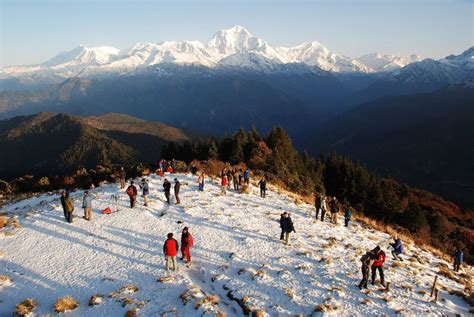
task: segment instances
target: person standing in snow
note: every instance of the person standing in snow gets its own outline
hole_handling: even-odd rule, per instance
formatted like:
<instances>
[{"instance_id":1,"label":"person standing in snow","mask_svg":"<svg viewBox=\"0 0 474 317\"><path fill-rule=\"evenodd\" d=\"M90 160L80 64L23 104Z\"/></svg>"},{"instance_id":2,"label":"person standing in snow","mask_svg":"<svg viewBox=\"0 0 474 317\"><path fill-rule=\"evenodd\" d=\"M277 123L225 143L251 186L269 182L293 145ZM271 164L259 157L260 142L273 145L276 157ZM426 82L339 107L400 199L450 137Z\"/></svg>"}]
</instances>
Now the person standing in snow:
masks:
<instances>
[{"instance_id":1,"label":"person standing in snow","mask_svg":"<svg viewBox=\"0 0 474 317\"><path fill-rule=\"evenodd\" d=\"M397 235L394 239L394 243L391 243L390 245L393 249L391 252L394 260L398 260L403 261L403 260L400 256L404 251L403 244L401 240Z\"/></svg>"},{"instance_id":2,"label":"person standing in snow","mask_svg":"<svg viewBox=\"0 0 474 317\"><path fill-rule=\"evenodd\" d=\"M234 169L233 173L232 177L233 175L233 182L234 190L238 192L239 190L239 174L237 170L238 169Z\"/></svg>"},{"instance_id":3,"label":"person standing in snow","mask_svg":"<svg viewBox=\"0 0 474 317\"><path fill-rule=\"evenodd\" d=\"M280 236L280 240L284 240L285 231L284 228L285 224L284 223L287 216L287 212L285 212L280 215L279 225L280 223L281 232Z\"/></svg>"},{"instance_id":4,"label":"person standing in snow","mask_svg":"<svg viewBox=\"0 0 474 317\"><path fill-rule=\"evenodd\" d=\"M130 205L132 209L135 207L137 199L138 191L136 187L135 186L133 181L132 180L126 191L130 199Z\"/></svg>"},{"instance_id":5,"label":"person standing in snow","mask_svg":"<svg viewBox=\"0 0 474 317\"><path fill-rule=\"evenodd\" d=\"M174 188L174 193L176 200L176 204L180 204L180 202L179 193L181 184L178 180L177 178L174 179L175 183Z\"/></svg>"},{"instance_id":6,"label":"person standing in snow","mask_svg":"<svg viewBox=\"0 0 474 317\"><path fill-rule=\"evenodd\" d=\"M378 270L379 272L381 285L385 287L384 274L384 267L383 267L386 257L385 252L378 246L371 251L376 257L371 268L372 268L372 277L371 282L373 286L375 284L376 274Z\"/></svg>"},{"instance_id":7,"label":"person standing in snow","mask_svg":"<svg viewBox=\"0 0 474 317\"><path fill-rule=\"evenodd\" d=\"M463 251L459 248L457 248L454 254L454 270L455 272L459 272L459 268L460 269L463 262L463 258L464 256Z\"/></svg>"},{"instance_id":8,"label":"person standing in snow","mask_svg":"<svg viewBox=\"0 0 474 317\"><path fill-rule=\"evenodd\" d=\"M165 177L163 184L164 191L167 203L170 204L170 196L171 184Z\"/></svg>"},{"instance_id":9,"label":"person standing in snow","mask_svg":"<svg viewBox=\"0 0 474 317\"><path fill-rule=\"evenodd\" d=\"M204 172L201 172L198 177L198 187L199 191L203 191L204 190L205 176Z\"/></svg>"},{"instance_id":10,"label":"person standing in snow","mask_svg":"<svg viewBox=\"0 0 474 317\"><path fill-rule=\"evenodd\" d=\"M318 216L321 211L322 196L319 194L315 193L315 203L316 213L315 218L318 219Z\"/></svg>"},{"instance_id":11,"label":"person standing in snow","mask_svg":"<svg viewBox=\"0 0 474 317\"><path fill-rule=\"evenodd\" d=\"M68 191L64 190L61 194L61 198L60 198L65 218L68 223L72 223L73 221L73 217L74 205L73 201L70 197Z\"/></svg>"},{"instance_id":12,"label":"person standing in snow","mask_svg":"<svg viewBox=\"0 0 474 317\"><path fill-rule=\"evenodd\" d=\"M370 270L373 264L376 257L376 255L371 252L368 251L360 259L362 263L361 269L362 273L362 279L358 286L360 290L361 289L364 288L368 289L367 285L368 283Z\"/></svg>"},{"instance_id":13,"label":"person standing in snow","mask_svg":"<svg viewBox=\"0 0 474 317\"><path fill-rule=\"evenodd\" d=\"M260 188L260 193L262 198L265 198L266 196L266 189L267 183L265 177L263 177L258 184Z\"/></svg>"},{"instance_id":14,"label":"person standing in snow","mask_svg":"<svg viewBox=\"0 0 474 317\"><path fill-rule=\"evenodd\" d=\"M285 233L285 244L288 245L291 237L292 232L294 232L296 233L294 226L294 224L291 218L291 214L289 213L288 213L283 222L283 229Z\"/></svg>"},{"instance_id":15,"label":"person standing in snow","mask_svg":"<svg viewBox=\"0 0 474 317\"><path fill-rule=\"evenodd\" d=\"M221 184L221 193L222 195L226 195L226 191L227 183L228 183L227 181L227 177L225 173L222 173Z\"/></svg>"},{"instance_id":16,"label":"person standing in snow","mask_svg":"<svg viewBox=\"0 0 474 317\"><path fill-rule=\"evenodd\" d=\"M352 216L352 212L350 208L347 205L345 208L345 212L344 217L345 227L348 227L350 221Z\"/></svg>"},{"instance_id":17,"label":"person standing in snow","mask_svg":"<svg viewBox=\"0 0 474 317\"><path fill-rule=\"evenodd\" d=\"M176 258L179 247L177 240L173 238L173 233L168 233L167 235L167 239L164 244L163 249L164 255L165 253L166 264L166 268L167 272L169 272L171 267L171 263L173 266L173 271L177 271L178 270L178 266Z\"/></svg>"},{"instance_id":18,"label":"person standing in snow","mask_svg":"<svg viewBox=\"0 0 474 317\"><path fill-rule=\"evenodd\" d=\"M126 185L126 173L124 167L122 166L119 172L120 181L121 187L121 189L124 189Z\"/></svg>"},{"instance_id":19,"label":"person standing in snow","mask_svg":"<svg viewBox=\"0 0 474 317\"><path fill-rule=\"evenodd\" d=\"M193 162L191 165L190 171L191 170L192 175L196 175L197 173L197 168Z\"/></svg>"},{"instance_id":20,"label":"person standing in snow","mask_svg":"<svg viewBox=\"0 0 474 317\"><path fill-rule=\"evenodd\" d=\"M239 171L238 180L239 178L239 186L242 186L243 184L243 173L241 168Z\"/></svg>"},{"instance_id":21,"label":"person standing in snow","mask_svg":"<svg viewBox=\"0 0 474 317\"><path fill-rule=\"evenodd\" d=\"M322 197L321 200L321 221L323 222L325 218L325 216L327 209L326 198Z\"/></svg>"},{"instance_id":22,"label":"person standing in snow","mask_svg":"<svg viewBox=\"0 0 474 317\"><path fill-rule=\"evenodd\" d=\"M233 178L231 170L229 169L226 174L227 178L227 190L231 191L231 183Z\"/></svg>"},{"instance_id":23,"label":"person standing in snow","mask_svg":"<svg viewBox=\"0 0 474 317\"><path fill-rule=\"evenodd\" d=\"M190 249L193 245L193 239L188 227L184 227L182 231L181 240L181 249L182 255L181 260L183 260L183 258L188 265L188 267L191 263L191 260Z\"/></svg>"},{"instance_id":24,"label":"person standing in snow","mask_svg":"<svg viewBox=\"0 0 474 317\"><path fill-rule=\"evenodd\" d=\"M148 200L149 190L149 186L148 181L144 178L142 178L141 182L139 185L139 186L142 190L142 193L144 201L144 206L148 206Z\"/></svg>"},{"instance_id":25,"label":"person standing in snow","mask_svg":"<svg viewBox=\"0 0 474 317\"><path fill-rule=\"evenodd\" d=\"M250 170L248 167L245 171L243 176L244 180L244 184L249 185L250 179Z\"/></svg>"},{"instance_id":26,"label":"person standing in snow","mask_svg":"<svg viewBox=\"0 0 474 317\"><path fill-rule=\"evenodd\" d=\"M329 203L330 210L331 214L331 223L336 224L337 224L338 213L339 209L338 204L336 197L333 197Z\"/></svg>"},{"instance_id":27,"label":"person standing in snow","mask_svg":"<svg viewBox=\"0 0 474 317\"><path fill-rule=\"evenodd\" d=\"M92 195L88 192L90 191L85 191L83 196L83 200L82 207L84 210L84 214L83 218L89 221L93 220L92 219Z\"/></svg>"}]
</instances>

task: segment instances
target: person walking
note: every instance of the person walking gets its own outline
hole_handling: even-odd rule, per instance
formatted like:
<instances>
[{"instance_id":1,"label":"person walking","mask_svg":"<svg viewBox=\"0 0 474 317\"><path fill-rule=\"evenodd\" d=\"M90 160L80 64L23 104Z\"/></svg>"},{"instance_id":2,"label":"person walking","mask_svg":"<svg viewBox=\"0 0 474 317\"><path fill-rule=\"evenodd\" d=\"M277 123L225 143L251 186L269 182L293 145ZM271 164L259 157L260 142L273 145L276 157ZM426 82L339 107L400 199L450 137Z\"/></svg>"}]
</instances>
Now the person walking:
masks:
<instances>
[{"instance_id":1,"label":"person walking","mask_svg":"<svg viewBox=\"0 0 474 317\"><path fill-rule=\"evenodd\" d=\"M164 191L167 203L170 204L170 197L171 183L165 177L163 184Z\"/></svg>"},{"instance_id":2,"label":"person walking","mask_svg":"<svg viewBox=\"0 0 474 317\"><path fill-rule=\"evenodd\" d=\"M321 200L321 221L323 222L325 218L326 210L327 212L327 207L326 198L322 197Z\"/></svg>"},{"instance_id":3,"label":"person walking","mask_svg":"<svg viewBox=\"0 0 474 317\"><path fill-rule=\"evenodd\" d=\"M394 239L394 243L390 243L390 245L393 249L391 252L392 255L394 260L398 260L403 261L403 260L400 256L404 251L404 249L403 244L401 240L397 235Z\"/></svg>"},{"instance_id":4,"label":"person walking","mask_svg":"<svg viewBox=\"0 0 474 317\"><path fill-rule=\"evenodd\" d=\"M73 218L74 204L72 199L71 199L68 191L65 190L61 192L61 198L60 198L65 218L65 219L68 223L72 223L73 222Z\"/></svg>"},{"instance_id":5,"label":"person walking","mask_svg":"<svg viewBox=\"0 0 474 317\"><path fill-rule=\"evenodd\" d=\"M266 196L266 189L267 183L265 177L263 177L258 184L260 188L260 194L262 198L265 198Z\"/></svg>"},{"instance_id":6,"label":"person walking","mask_svg":"<svg viewBox=\"0 0 474 317\"><path fill-rule=\"evenodd\" d=\"M296 233L294 226L294 224L291 218L291 214L289 213L288 213L283 222L283 224L285 235L285 244L288 245L291 237L291 235L294 231Z\"/></svg>"},{"instance_id":7,"label":"person walking","mask_svg":"<svg viewBox=\"0 0 474 317\"><path fill-rule=\"evenodd\" d=\"M344 219L345 227L348 227L350 221L352 216L352 212L350 208L347 206L346 205L345 210Z\"/></svg>"},{"instance_id":8,"label":"person walking","mask_svg":"<svg viewBox=\"0 0 474 317\"><path fill-rule=\"evenodd\" d=\"M135 186L133 181L131 181L126 191L130 199L130 205L132 209L135 207L137 199L138 191L136 187Z\"/></svg>"},{"instance_id":9,"label":"person walking","mask_svg":"<svg viewBox=\"0 0 474 317\"><path fill-rule=\"evenodd\" d=\"M122 166L119 172L120 181L121 187L121 189L124 189L126 185L126 173L124 167Z\"/></svg>"},{"instance_id":10,"label":"person walking","mask_svg":"<svg viewBox=\"0 0 474 317\"><path fill-rule=\"evenodd\" d=\"M182 231L181 240L181 249L182 255L181 260L185 259L185 264L186 262L189 267L191 264L191 260L190 249L193 245L193 239L188 227L184 227Z\"/></svg>"},{"instance_id":11,"label":"person walking","mask_svg":"<svg viewBox=\"0 0 474 317\"><path fill-rule=\"evenodd\" d=\"M280 239L281 240L283 241L284 239L285 232L284 228L287 215L287 212L285 212L280 215L280 219L279 222L281 230Z\"/></svg>"},{"instance_id":12,"label":"person walking","mask_svg":"<svg viewBox=\"0 0 474 317\"><path fill-rule=\"evenodd\" d=\"M315 193L315 203L316 213L315 218L318 219L318 216L321 211L322 197L320 194Z\"/></svg>"},{"instance_id":13,"label":"person walking","mask_svg":"<svg viewBox=\"0 0 474 317\"><path fill-rule=\"evenodd\" d=\"M180 200L179 195L181 183L179 182L177 178L174 179L175 183L174 188L174 193L176 200L176 204L180 204Z\"/></svg>"},{"instance_id":14,"label":"person walking","mask_svg":"<svg viewBox=\"0 0 474 317\"><path fill-rule=\"evenodd\" d=\"M142 193L144 201L144 206L148 206L149 185L147 180L144 178L142 178L141 182L139 185L139 186L142 190Z\"/></svg>"},{"instance_id":15,"label":"person walking","mask_svg":"<svg viewBox=\"0 0 474 317\"><path fill-rule=\"evenodd\" d=\"M179 247L177 240L173 238L173 233L168 233L167 235L167 239L164 244L163 249L164 255L165 253L166 264L166 268L167 272L169 272L172 264L173 268L173 272L178 270L178 266L176 258Z\"/></svg>"},{"instance_id":16,"label":"person walking","mask_svg":"<svg viewBox=\"0 0 474 317\"><path fill-rule=\"evenodd\" d=\"M463 262L464 253L463 252L460 248L457 248L454 253L454 263L453 267L455 272L459 272L460 269Z\"/></svg>"},{"instance_id":17,"label":"person walking","mask_svg":"<svg viewBox=\"0 0 474 317\"><path fill-rule=\"evenodd\" d=\"M83 200L82 207L84 210L84 214L83 218L89 221L93 220L92 219L92 195L88 192L90 191L85 191L83 196Z\"/></svg>"},{"instance_id":18,"label":"person walking","mask_svg":"<svg viewBox=\"0 0 474 317\"><path fill-rule=\"evenodd\" d=\"M371 282L374 286L376 277L377 271L379 272L381 285L385 287L384 274L384 268L383 266L385 262L386 258L385 252L378 246L371 251L375 255L375 259L371 268L372 270L372 277Z\"/></svg>"},{"instance_id":19,"label":"person walking","mask_svg":"<svg viewBox=\"0 0 474 317\"><path fill-rule=\"evenodd\" d=\"M368 288L367 284L368 284L370 270L373 264L376 257L372 252L368 251L361 258L362 266L361 264L362 279L358 286L361 291L363 287L364 288L366 289Z\"/></svg>"},{"instance_id":20,"label":"person walking","mask_svg":"<svg viewBox=\"0 0 474 317\"><path fill-rule=\"evenodd\" d=\"M225 173L222 173L221 184L221 193L222 195L226 195L227 179L227 177Z\"/></svg>"}]
</instances>

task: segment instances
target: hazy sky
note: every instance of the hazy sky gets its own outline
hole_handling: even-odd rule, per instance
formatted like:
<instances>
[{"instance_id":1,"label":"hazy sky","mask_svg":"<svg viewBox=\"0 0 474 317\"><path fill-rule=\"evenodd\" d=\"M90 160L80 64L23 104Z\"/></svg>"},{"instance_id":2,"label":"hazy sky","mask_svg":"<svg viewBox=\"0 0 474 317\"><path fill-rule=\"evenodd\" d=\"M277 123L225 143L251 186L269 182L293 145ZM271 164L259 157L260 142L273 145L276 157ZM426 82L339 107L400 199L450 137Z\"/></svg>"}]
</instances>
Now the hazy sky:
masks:
<instances>
[{"instance_id":1,"label":"hazy sky","mask_svg":"<svg viewBox=\"0 0 474 317\"><path fill-rule=\"evenodd\" d=\"M253 0L217 1L183 1L107 0L101 1L1 0L1 66L43 62L61 51L69 50L80 44L88 46L108 45L120 48L127 48L138 42L157 42L167 40L199 40L206 43L217 30L238 24L244 26L254 35L262 38L272 45L291 46L306 41L317 40L334 52L354 57L375 51L385 53L416 53L426 57L440 58L450 54L461 52L474 44L474 0L370 0L358 1L340 0L302 1L297 0L277 1Z\"/></svg>"}]
</instances>

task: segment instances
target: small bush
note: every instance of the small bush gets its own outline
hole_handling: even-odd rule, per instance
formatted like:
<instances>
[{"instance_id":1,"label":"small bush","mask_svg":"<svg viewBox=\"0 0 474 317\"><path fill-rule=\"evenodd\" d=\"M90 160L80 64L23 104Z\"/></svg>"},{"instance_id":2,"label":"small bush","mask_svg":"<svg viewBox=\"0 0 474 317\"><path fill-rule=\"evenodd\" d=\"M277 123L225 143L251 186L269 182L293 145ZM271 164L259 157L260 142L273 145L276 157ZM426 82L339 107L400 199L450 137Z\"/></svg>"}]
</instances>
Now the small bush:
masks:
<instances>
[{"instance_id":1,"label":"small bush","mask_svg":"<svg viewBox=\"0 0 474 317\"><path fill-rule=\"evenodd\" d=\"M94 294L90 299L88 305L90 306L94 306L99 305L103 303L103 300L104 296L100 294Z\"/></svg>"},{"instance_id":2,"label":"small bush","mask_svg":"<svg viewBox=\"0 0 474 317\"><path fill-rule=\"evenodd\" d=\"M74 310L75 309L79 306L79 303L71 296L67 296L57 300L55 304L54 303L53 308L56 313L62 313Z\"/></svg>"},{"instance_id":3,"label":"small bush","mask_svg":"<svg viewBox=\"0 0 474 317\"><path fill-rule=\"evenodd\" d=\"M33 312L37 306L37 302L34 300L30 298L29 298L16 305L15 314L14 312L14 317L24 317L32 315Z\"/></svg>"}]
</instances>

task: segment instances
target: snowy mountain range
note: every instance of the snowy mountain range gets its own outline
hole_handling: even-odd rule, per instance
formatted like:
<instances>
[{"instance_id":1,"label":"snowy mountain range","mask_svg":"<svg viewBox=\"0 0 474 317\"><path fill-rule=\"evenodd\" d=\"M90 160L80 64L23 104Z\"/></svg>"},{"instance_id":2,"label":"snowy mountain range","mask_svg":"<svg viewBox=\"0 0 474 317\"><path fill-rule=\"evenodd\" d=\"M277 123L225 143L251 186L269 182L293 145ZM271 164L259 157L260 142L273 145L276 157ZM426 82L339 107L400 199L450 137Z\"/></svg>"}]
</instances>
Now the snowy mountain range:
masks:
<instances>
[{"instance_id":1,"label":"snowy mountain range","mask_svg":"<svg viewBox=\"0 0 474 317\"><path fill-rule=\"evenodd\" d=\"M67 78L75 76L86 77L105 74L125 74L154 65L165 63L173 63L181 65L200 65L208 67L229 66L241 66L254 68L272 64L278 64L301 63L318 67L326 71L341 73L361 72L368 73L387 71L403 67L411 63L422 60L421 56L415 55L406 56L400 55L385 55L377 53L366 55L356 59L334 53L317 41L303 43L293 47L273 47L262 39L254 36L247 30L239 25L218 31L207 44L196 41L167 41L159 43L139 43L128 49L121 50L113 47L103 46L89 48L81 45L68 52L62 52L50 60L40 64L34 65L6 67L0 70L0 79L45 76L57 76L63 78Z\"/></svg>"}]
</instances>

